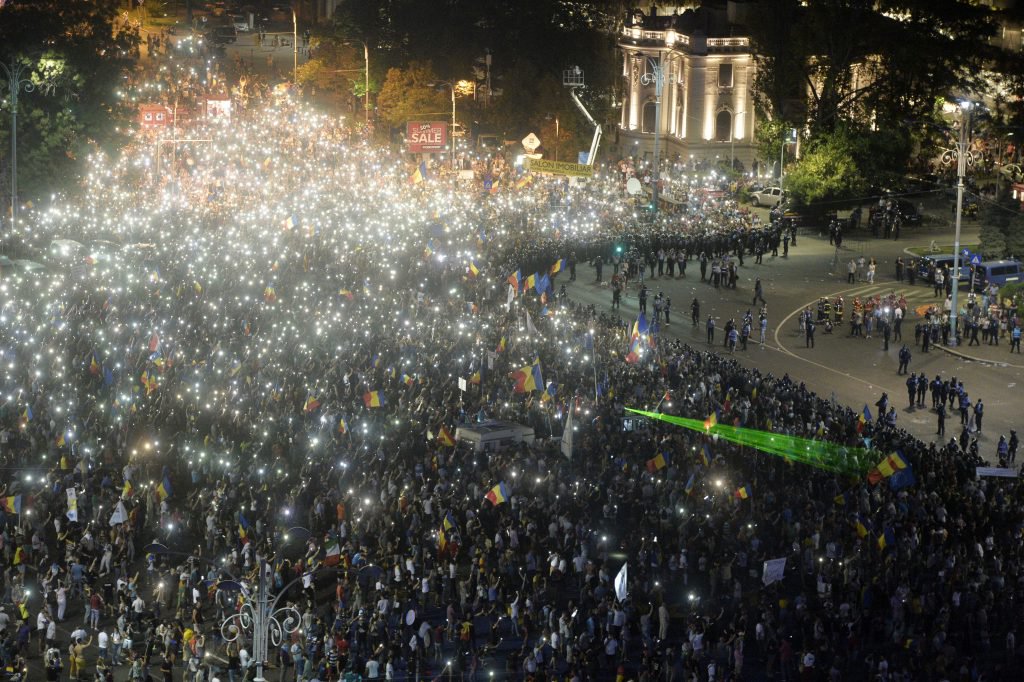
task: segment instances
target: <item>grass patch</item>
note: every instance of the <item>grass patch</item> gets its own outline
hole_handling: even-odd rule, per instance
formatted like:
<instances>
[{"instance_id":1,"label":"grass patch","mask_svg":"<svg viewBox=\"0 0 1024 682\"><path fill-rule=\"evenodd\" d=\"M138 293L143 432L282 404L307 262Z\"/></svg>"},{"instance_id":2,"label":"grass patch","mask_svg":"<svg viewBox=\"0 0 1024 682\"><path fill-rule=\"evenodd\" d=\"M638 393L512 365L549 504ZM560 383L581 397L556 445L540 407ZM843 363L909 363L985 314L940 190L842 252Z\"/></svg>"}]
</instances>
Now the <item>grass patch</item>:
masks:
<instances>
[{"instance_id":1,"label":"grass patch","mask_svg":"<svg viewBox=\"0 0 1024 682\"><path fill-rule=\"evenodd\" d=\"M918 256L925 256L933 254L929 246L921 246L919 247L912 247L908 250ZM933 253L944 254L951 254L953 250L953 243L937 243L938 251ZM977 243L962 243L959 250L967 249L973 253L977 251L980 245Z\"/></svg>"}]
</instances>

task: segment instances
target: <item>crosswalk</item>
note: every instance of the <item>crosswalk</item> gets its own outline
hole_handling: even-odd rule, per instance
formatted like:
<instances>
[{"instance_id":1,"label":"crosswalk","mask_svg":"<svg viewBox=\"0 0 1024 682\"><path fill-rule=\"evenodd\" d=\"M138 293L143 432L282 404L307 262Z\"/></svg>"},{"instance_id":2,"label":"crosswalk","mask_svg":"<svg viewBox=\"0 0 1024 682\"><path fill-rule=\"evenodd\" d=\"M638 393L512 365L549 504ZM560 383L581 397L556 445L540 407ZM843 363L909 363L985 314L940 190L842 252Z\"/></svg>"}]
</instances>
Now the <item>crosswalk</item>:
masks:
<instances>
[{"instance_id":1,"label":"crosswalk","mask_svg":"<svg viewBox=\"0 0 1024 682\"><path fill-rule=\"evenodd\" d=\"M843 288L834 288L827 294L823 293L831 303L838 296L842 296L844 301L844 321L849 320L849 316L853 309L854 300L859 297L862 302L877 295L885 297L894 292L898 300L902 296L907 300L907 309L906 320L914 320L923 319L925 314L929 307L934 306L941 310L945 298L945 294L935 297L933 287L916 283L912 286L905 282L886 281L871 284L863 282L847 285ZM966 291L961 290L961 295L966 297Z\"/></svg>"}]
</instances>

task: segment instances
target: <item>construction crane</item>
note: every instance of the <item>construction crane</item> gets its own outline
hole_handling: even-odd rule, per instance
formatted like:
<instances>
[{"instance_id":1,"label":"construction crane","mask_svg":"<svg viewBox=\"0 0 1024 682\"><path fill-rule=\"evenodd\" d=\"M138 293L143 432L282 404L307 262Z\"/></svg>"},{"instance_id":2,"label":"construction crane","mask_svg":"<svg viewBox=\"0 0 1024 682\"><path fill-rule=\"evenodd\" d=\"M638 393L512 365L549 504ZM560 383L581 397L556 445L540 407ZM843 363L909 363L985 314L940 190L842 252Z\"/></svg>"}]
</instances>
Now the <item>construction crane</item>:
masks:
<instances>
[{"instance_id":1,"label":"construction crane","mask_svg":"<svg viewBox=\"0 0 1024 682\"><path fill-rule=\"evenodd\" d=\"M585 87L584 76L582 69L578 65L563 71L563 86L570 88L570 97L587 120L594 128L594 133L587 160L587 165L593 166L602 135L602 128L591 115L578 97L577 91Z\"/></svg>"}]
</instances>

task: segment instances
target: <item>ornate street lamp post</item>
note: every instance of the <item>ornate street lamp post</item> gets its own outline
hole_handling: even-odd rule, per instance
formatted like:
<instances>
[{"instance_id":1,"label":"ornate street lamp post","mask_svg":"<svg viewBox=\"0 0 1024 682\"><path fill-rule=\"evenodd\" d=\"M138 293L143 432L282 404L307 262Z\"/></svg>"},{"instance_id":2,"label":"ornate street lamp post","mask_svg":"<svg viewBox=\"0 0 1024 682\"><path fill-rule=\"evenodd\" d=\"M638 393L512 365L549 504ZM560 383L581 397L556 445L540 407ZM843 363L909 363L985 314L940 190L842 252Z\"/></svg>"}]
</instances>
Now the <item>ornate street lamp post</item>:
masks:
<instances>
[{"instance_id":1,"label":"ornate street lamp post","mask_svg":"<svg viewBox=\"0 0 1024 682\"><path fill-rule=\"evenodd\" d=\"M17 128L18 94L23 87L26 92L30 92L35 89L35 85L31 79L23 76L28 66L23 62L12 60L10 65L0 62L0 68L6 76L11 110L11 203L10 208L12 233L15 225L17 206Z\"/></svg>"}]
</instances>

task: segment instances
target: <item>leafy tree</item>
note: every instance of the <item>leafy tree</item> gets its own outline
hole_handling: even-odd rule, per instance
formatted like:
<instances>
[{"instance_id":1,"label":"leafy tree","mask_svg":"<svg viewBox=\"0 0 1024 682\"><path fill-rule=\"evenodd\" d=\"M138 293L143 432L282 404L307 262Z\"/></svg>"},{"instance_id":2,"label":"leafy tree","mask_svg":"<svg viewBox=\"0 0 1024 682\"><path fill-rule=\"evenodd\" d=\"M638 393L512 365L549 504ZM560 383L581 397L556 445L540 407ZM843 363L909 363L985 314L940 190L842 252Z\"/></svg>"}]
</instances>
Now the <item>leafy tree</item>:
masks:
<instances>
[{"instance_id":1,"label":"leafy tree","mask_svg":"<svg viewBox=\"0 0 1024 682\"><path fill-rule=\"evenodd\" d=\"M797 164L791 166L785 182L786 190L798 204L808 205L820 202L862 195L866 191L868 184L857 161L856 144L848 131L842 129L832 134L819 136L807 144L803 156Z\"/></svg>"},{"instance_id":2,"label":"leafy tree","mask_svg":"<svg viewBox=\"0 0 1024 682\"><path fill-rule=\"evenodd\" d=\"M754 139L758 149L760 157L772 163L781 157L781 148L784 138L791 126L781 119L774 119L762 119L757 122L754 134Z\"/></svg>"},{"instance_id":3,"label":"leafy tree","mask_svg":"<svg viewBox=\"0 0 1024 682\"><path fill-rule=\"evenodd\" d=\"M35 90L21 93L18 112L19 192L26 199L60 188L72 178L77 170L76 163L92 145L116 146L120 141L125 122L134 112L119 92L124 74L133 67L137 55L138 35L134 30L116 22L118 7L116 0L20 0L0 5L0 60L9 65L18 62L27 65ZM6 96L0 103L0 144L7 148L10 132L10 100Z\"/></svg>"},{"instance_id":4,"label":"leafy tree","mask_svg":"<svg viewBox=\"0 0 1024 682\"><path fill-rule=\"evenodd\" d=\"M1007 249L1006 238L1002 229L997 225L987 222L983 222L980 230L979 237L980 242L979 249L980 253L987 258L1002 258L1006 253Z\"/></svg>"},{"instance_id":5,"label":"leafy tree","mask_svg":"<svg viewBox=\"0 0 1024 682\"><path fill-rule=\"evenodd\" d=\"M446 118L441 113L450 108L450 101L444 92L439 91L436 86L437 78L430 63L413 62L405 69L393 68L389 69L378 97L378 108L382 119L395 128L402 126L408 121L426 118L441 119Z\"/></svg>"}]
</instances>

